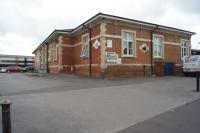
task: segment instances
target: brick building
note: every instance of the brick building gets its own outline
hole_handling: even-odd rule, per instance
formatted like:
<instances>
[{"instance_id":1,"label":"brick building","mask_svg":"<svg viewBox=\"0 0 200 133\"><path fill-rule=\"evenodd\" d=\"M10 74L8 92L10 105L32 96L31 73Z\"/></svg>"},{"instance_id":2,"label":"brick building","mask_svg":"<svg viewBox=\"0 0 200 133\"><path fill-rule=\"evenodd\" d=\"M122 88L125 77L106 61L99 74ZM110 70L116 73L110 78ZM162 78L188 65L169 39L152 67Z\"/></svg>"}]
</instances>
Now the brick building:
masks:
<instances>
[{"instance_id":1,"label":"brick building","mask_svg":"<svg viewBox=\"0 0 200 133\"><path fill-rule=\"evenodd\" d=\"M39 45L33 53L35 54L35 67L38 72L61 73L71 73L96 77L123 76L154 75L166 75L171 74L175 75L181 73L181 57L189 55L191 46L190 44L191 36L196 33L188 31L165 26L140 21L106 14L99 13L79 26L74 29L60 30L55 30Z\"/></svg>"}]
</instances>

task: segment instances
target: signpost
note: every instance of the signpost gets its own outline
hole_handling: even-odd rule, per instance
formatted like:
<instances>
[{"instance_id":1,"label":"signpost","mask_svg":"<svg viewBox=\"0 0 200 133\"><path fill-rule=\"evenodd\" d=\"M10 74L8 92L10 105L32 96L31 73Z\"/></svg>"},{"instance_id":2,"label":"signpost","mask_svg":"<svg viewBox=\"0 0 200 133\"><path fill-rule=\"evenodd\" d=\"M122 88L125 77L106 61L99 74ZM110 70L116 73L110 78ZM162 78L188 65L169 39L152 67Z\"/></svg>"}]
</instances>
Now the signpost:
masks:
<instances>
[{"instance_id":1,"label":"signpost","mask_svg":"<svg viewBox=\"0 0 200 133\"><path fill-rule=\"evenodd\" d=\"M198 72L200 71L196 72L196 83L197 81L196 85L197 91L198 93L200 91L199 88L199 80L200 72Z\"/></svg>"}]
</instances>

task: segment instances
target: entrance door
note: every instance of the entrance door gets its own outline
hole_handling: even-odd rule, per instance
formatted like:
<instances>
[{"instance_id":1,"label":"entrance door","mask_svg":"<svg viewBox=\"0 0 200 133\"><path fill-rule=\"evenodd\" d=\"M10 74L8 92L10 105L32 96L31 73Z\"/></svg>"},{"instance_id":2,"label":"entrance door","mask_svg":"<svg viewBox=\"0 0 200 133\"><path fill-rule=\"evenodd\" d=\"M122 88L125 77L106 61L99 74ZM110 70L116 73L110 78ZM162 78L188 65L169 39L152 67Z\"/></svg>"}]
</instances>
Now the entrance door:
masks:
<instances>
[{"instance_id":1,"label":"entrance door","mask_svg":"<svg viewBox=\"0 0 200 133\"><path fill-rule=\"evenodd\" d=\"M174 63L165 63L164 67L164 71L165 75L173 75L174 69Z\"/></svg>"}]
</instances>

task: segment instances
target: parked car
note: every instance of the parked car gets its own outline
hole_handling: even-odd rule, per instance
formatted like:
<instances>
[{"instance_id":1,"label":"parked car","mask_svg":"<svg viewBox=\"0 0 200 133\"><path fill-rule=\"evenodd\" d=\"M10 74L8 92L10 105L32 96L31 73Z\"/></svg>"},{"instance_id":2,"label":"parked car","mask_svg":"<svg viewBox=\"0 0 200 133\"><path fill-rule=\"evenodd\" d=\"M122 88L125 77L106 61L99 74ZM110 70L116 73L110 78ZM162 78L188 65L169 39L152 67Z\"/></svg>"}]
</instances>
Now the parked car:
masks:
<instances>
[{"instance_id":1,"label":"parked car","mask_svg":"<svg viewBox=\"0 0 200 133\"><path fill-rule=\"evenodd\" d=\"M34 72L34 67L33 66L29 66L24 68L24 72Z\"/></svg>"},{"instance_id":2,"label":"parked car","mask_svg":"<svg viewBox=\"0 0 200 133\"><path fill-rule=\"evenodd\" d=\"M9 66L6 68L6 72L10 73L11 72L23 72L25 70L23 68L16 66Z\"/></svg>"},{"instance_id":3,"label":"parked car","mask_svg":"<svg viewBox=\"0 0 200 133\"><path fill-rule=\"evenodd\" d=\"M2 68L4 67L0 68L0 73L5 73L6 72L6 68Z\"/></svg>"}]
</instances>

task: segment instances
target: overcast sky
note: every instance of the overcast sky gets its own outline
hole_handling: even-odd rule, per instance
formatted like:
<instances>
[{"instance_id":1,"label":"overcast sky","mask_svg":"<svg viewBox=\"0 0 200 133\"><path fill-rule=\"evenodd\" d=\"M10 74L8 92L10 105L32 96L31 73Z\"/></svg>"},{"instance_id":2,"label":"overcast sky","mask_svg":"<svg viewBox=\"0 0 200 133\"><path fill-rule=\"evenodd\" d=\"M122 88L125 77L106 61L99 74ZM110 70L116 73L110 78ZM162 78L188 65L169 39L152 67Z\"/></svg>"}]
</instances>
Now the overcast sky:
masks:
<instances>
[{"instance_id":1,"label":"overcast sky","mask_svg":"<svg viewBox=\"0 0 200 133\"><path fill-rule=\"evenodd\" d=\"M96 14L100 12L113 15L135 19L143 21L150 22L196 32L196 34L192 38L192 48L200 48L200 44L197 43L200 42L200 0L136 0L77 0L1 0L0 7L0 54L9 54L32 55L33 50L55 29L63 29L74 28L86 20L90 18Z\"/></svg>"}]
</instances>

